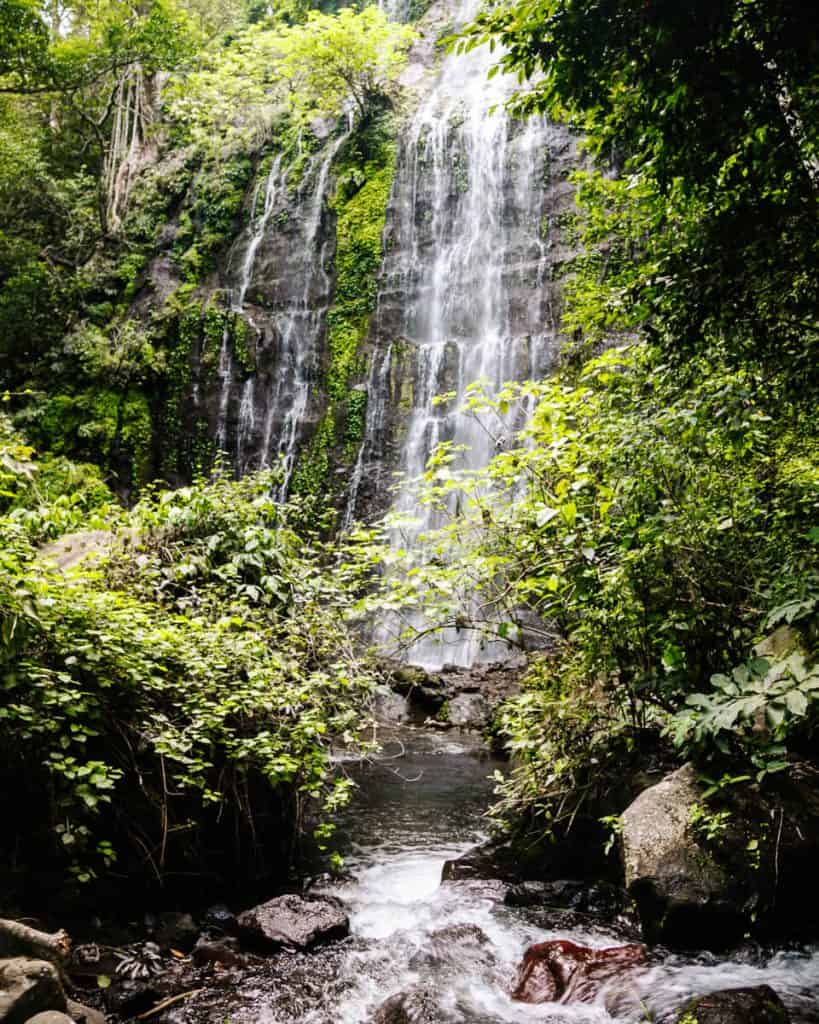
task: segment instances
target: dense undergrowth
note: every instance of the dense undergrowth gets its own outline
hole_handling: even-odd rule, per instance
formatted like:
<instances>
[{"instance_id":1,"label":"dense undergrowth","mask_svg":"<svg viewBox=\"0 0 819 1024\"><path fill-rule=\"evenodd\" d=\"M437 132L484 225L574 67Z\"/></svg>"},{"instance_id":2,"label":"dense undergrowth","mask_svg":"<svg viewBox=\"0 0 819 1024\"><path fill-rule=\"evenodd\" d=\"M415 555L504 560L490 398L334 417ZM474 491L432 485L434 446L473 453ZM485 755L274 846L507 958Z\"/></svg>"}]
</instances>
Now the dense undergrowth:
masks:
<instances>
[{"instance_id":1,"label":"dense undergrowth","mask_svg":"<svg viewBox=\"0 0 819 1024\"><path fill-rule=\"evenodd\" d=\"M220 478L179 490L150 493L127 515L111 501L95 470L51 458L37 459L4 422L0 458L3 469L0 580L2 691L2 781L6 886L39 871L59 877L64 868L80 883L100 874L161 884L191 877L208 883L237 877L244 885L261 876L286 873L306 831L325 849L333 812L346 798L351 784L330 765L330 745L357 746L365 724L372 676L343 620L355 576L327 567L327 553L305 528L305 508L274 503L275 473L264 473L237 483ZM42 541L78 528L97 528L89 558L68 569L75 534L43 550Z\"/></svg>"}]
</instances>

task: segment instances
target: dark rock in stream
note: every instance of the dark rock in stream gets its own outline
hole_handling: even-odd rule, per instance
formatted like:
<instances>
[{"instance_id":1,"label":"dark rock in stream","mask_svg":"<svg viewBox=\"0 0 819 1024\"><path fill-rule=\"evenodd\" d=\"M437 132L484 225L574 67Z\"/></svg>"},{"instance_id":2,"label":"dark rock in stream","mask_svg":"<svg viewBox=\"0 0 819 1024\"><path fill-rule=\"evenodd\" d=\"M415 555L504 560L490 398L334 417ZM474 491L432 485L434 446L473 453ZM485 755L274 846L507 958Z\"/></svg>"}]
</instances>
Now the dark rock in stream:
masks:
<instances>
[{"instance_id":1,"label":"dark rock in stream","mask_svg":"<svg viewBox=\"0 0 819 1024\"><path fill-rule=\"evenodd\" d=\"M676 1024L694 1020L699 1024L788 1024L790 1018L787 1010L777 993L768 984L752 987L721 990L695 999L686 1005Z\"/></svg>"},{"instance_id":2,"label":"dark rock in stream","mask_svg":"<svg viewBox=\"0 0 819 1024\"><path fill-rule=\"evenodd\" d=\"M284 946L299 949L306 949L318 944L344 938L349 932L349 921L341 901L330 897L305 898L294 894L288 894L276 898L240 914L236 921L240 931L251 941L275 948Z\"/></svg>"},{"instance_id":3,"label":"dark rock in stream","mask_svg":"<svg viewBox=\"0 0 819 1024\"><path fill-rule=\"evenodd\" d=\"M646 962L647 948L639 943L602 949L591 949L566 940L556 940L533 945L526 952L518 973L512 995L514 1000L532 1004L555 1002L592 1002L603 984L622 975L630 969Z\"/></svg>"},{"instance_id":4,"label":"dark rock in stream","mask_svg":"<svg viewBox=\"0 0 819 1024\"><path fill-rule=\"evenodd\" d=\"M422 977L427 977L433 973L450 972L462 972L477 973L481 967L493 965L497 959L488 936L479 926L470 924L460 924L445 927L437 930L430 935L426 947L414 954L409 963L410 968Z\"/></svg>"},{"instance_id":5,"label":"dark rock in stream","mask_svg":"<svg viewBox=\"0 0 819 1024\"><path fill-rule=\"evenodd\" d=\"M190 952L199 937L199 929L189 913L170 912L161 914L155 932L156 942L164 949L172 948L185 952Z\"/></svg>"},{"instance_id":6,"label":"dark rock in stream","mask_svg":"<svg viewBox=\"0 0 819 1024\"><path fill-rule=\"evenodd\" d=\"M440 1019L433 1001L423 989L415 988L404 992L395 994L386 1000L377 1010L370 1024L439 1024Z\"/></svg>"},{"instance_id":7,"label":"dark rock in stream","mask_svg":"<svg viewBox=\"0 0 819 1024\"><path fill-rule=\"evenodd\" d=\"M219 941L208 941L204 939L199 939L192 950L191 958L195 967L205 967L211 965L217 965L229 967L243 966L245 961L238 951L238 942L234 939L227 938Z\"/></svg>"}]
</instances>

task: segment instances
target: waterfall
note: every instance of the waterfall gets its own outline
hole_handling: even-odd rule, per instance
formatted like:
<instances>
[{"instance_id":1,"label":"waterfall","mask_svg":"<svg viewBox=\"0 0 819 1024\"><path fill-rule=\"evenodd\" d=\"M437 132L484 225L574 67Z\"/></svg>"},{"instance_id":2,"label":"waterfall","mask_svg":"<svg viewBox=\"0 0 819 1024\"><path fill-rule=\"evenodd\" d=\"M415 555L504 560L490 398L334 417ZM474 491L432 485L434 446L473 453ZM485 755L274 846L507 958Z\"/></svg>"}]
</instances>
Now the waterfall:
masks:
<instances>
[{"instance_id":1,"label":"waterfall","mask_svg":"<svg viewBox=\"0 0 819 1024\"><path fill-rule=\"evenodd\" d=\"M257 252L266 231L270 217L281 189L286 185L287 172L281 173L282 155L278 153L273 162L266 181L264 202L261 216L257 218L256 213L259 190L259 185L255 190L251 206L251 236L244 253L240 273L236 299L232 306L235 312L243 312L245 300L251 279Z\"/></svg>"},{"instance_id":2,"label":"waterfall","mask_svg":"<svg viewBox=\"0 0 819 1024\"><path fill-rule=\"evenodd\" d=\"M507 381L545 375L556 353L556 325L547 275L553 258L551 203L559 190L551 157L572 150L569 133L537 117L518 123L503 108L518 83L512 76L486 77L498 57L484 46L467 54L446 56L433 90L419 107L401 147L386 228L387 252L381 277L375 323L377 348L373 366L365 438L350 486L346 521L357 513L366 464L386 461L387 423L400 405L404 438L398 465L406 482L399 489L393 508L418 515L417 525L395 541L403 547L439 522L431 513L418 509L411 481L422 473L434 445L447 440L466 447L465 466L473 470L486 464L495 452L495 441L473 417L456 411L469 383L483 380L492 389ZM465 665L500 654L499 645L485 646L474 634L453 631L413 646L409 659L433 669L447 663ZM381 382L395 358L395 338L409 352L410 396L393 394ZM470 0L459 11L458 21L466 21L476 12ZM456 392L455 402L435 405L432 399L445 392Z\"/></svg>"},{"instance_id":3,"label":"waterfall","mask_svg":"<svg viewBox=\"0 0 819 1024\"><path fill-rule=\"evenodd\" d=\"M265 427L265 435L261 464L268 467L275 453L282 459L283 475L279 497L286 497L293 471L310 392L311 383L318 377L320 358L319 343L327 307L312 305L312 294L328 295L331 284L325 268L327 240L317 246L329 174L337 152L349 135L349 129L337 138L322 155L304 225L302 250L293 257L299 261L303 277L303 287L297 304L285 313L280 323L281 357L278 382ZM277 438L274 442L273 421L274 411L282 419Z\"/></svg>"},{"instance_id":4,"label":"waterfall","mask_svg":"<svg viewBox=\"0 0 819 1024\"><path fill-rule=\"evenodd\" d=\"M332 241L321 231L332 162L349 134L349 128L322 148L309 162L295 194L290 180L294 172L279 153L274 159L263 186L259 182L252 197L249 229L239 249L241 257L231 292L231 312L243 316L254 333L257 368L253 374L238 366L227 328L221 345L217 374L219 393L216 439L221 451L233 450L237 473L281 464L283 475L278 497L286 497L300 441L312 415L313 387L320 375L323 334L332 283L326 269Z\"/></svg>"}]
</instances>

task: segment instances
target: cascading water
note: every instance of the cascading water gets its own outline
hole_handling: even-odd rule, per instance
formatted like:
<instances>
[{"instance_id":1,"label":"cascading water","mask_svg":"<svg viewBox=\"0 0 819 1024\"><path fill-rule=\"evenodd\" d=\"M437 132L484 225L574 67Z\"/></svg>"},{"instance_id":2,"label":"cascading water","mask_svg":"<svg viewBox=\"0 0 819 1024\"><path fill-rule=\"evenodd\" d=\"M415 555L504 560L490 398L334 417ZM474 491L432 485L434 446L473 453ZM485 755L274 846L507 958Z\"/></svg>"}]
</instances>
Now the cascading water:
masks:
<instances>
[{"instance_id":1,"label":"cascading water","mask_svg":"<svg viewBox=\"0 0 819 1024\"><path fill-rule=\"evenodd\" d=\"M435 87L417 111L402 144L386 229L387 251L380 284L375 331L382 344L372 363L366 436L351 482L346 517L349 524L358 509L367 463L385 462L386 431L396 428L387 406L402 407L403 440L400 467L407 479L394 505L399 512L417 513L417 524L395 541L404 547L437 522L432 513L418 508L411 481L422 473L431 452L443 440L466 446L465 464L470 470L487 464L497 443L475 418L457 411L469 384L480 380L495 389L505 381L544 376L553 361L557 335L552 292L546 279L553 258L553 202L564 184L561 163L552 157L573 152L569 133L538 118L516 123L503 108L518 82L500 74L490 81L486 75L497 58L484 47L466 55L451 54L444 61ZM433 670L445 662L465 666L500 653L500 645L486 646L470 631L453 631L414 644L408 658ZM410 365L404 373L412 382L411 394L391 394L387 378L399 355ZM445 406L433 404L434 397L455 391L456 399ZM474 15L474 3L469 0L457 17L462 22Z\"/></svg>"},{"instance_id":2,"label":"cascading water","mask_svg":"<svg viewBox=\"0 0 819 1024\"><path fill-rule=\"evenodd\" d=\"M632 936L580 914L530 910L505 904L502 883L476 881L440 882L444 862L463 853L480 838L480 812L489 798L491 763L483 760L470 737L403 729L385 740L384 756L360 776L361 791L344 824L348 877L321 889L345 901L352 933L343 942L305 954L281 952L252 966L243 976L205 982L205 992L168 1016L174 1024L335 1024L371 1024L375 1021L417 1021L421 1024L626 1024L671 1024L689 998L729 987L769 984L789 1008L793 1024L815 1024L819 1019L819 948L767 953L750 949L721 958L711 954L679 955L656 949L647 966L607 982L592 1003L529 1005L513 1000L510 994L518 966L528 945L559 938L598 948L634 940ZM393 994L420 990L426 1014L376 1018L377 1008Z\"/></svg>"},{"instance_id":3,"label":"cascading water","mask_svg":"<svg viewBox=\"0 0 819 1024\"><path fill-rule=\"evenodd\" d=\"M326 269L329 241L321 230L331 166L349 131L323 147L309 165L294 202L289 187L290 170L279 155L274 159L264 185L264 198L260 205L261 185L257 186L251 205L251 224L243 246L240 266L231 293L231 312L243 316L256 334L256 352L263 354L270 370L267 374L244 372L231 348L229 329L225 330L218 363L219 398L216 437L220 450L233 450L238 473L278 464L282 466L281 498L286 495L294 466L297 449L307 422L312 388L319 376L323 330L332 285ZM274 222L286 224L291 217L297 225L297 237L289 241L286 268L271 268L271 261L261 259ZM264 285L273 296L260 305L255 293ZM245 378L238 392L235 383L244 373ZM270 270L272 280L264 280Z\"/></svg>"}]
</instances>

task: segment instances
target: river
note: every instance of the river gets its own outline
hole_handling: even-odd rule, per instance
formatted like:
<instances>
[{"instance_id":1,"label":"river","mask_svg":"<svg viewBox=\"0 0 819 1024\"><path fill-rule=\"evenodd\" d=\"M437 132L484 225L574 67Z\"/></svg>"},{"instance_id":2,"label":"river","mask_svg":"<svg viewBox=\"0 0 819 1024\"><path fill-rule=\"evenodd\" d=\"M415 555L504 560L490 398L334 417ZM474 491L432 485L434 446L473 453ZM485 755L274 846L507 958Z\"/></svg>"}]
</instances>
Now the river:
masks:
<instances>
[{"instance_id":1,"label":"river","mask_svg":"<svg viewBox=\"0 0 819 1024\"><path fill-rule=\"evenodd\" d=\"M424 1009L417 1024L502 1024L531 1021L610 1023L613 1001L620 1020L669 1022L688 998L724 988L768 984L785 1000L795 1024L819 1022L819 948L764 951L748 946L733 956L681 955L654 949L649 964L605 986L593 1004L527 1006L513 1001L509 994L524 951L532 943L561 938L598 948L629 940L602 923L578 924L577 914L544 914L505 905L499 883L440 882L443 865L481 840L487 828L483 813L491 799L491 774L498 768L468 736L407 729L385 741L383 757L361 775L359 792L343 823L340 840L346 852L346 876L325 887L348 906L352 934L346 940L309 954L280 953L235 977L229 974L167 1018L181 1024L367 1024L382 1001L398 991L417 990Z\"/></svg>"}]
</instances>

